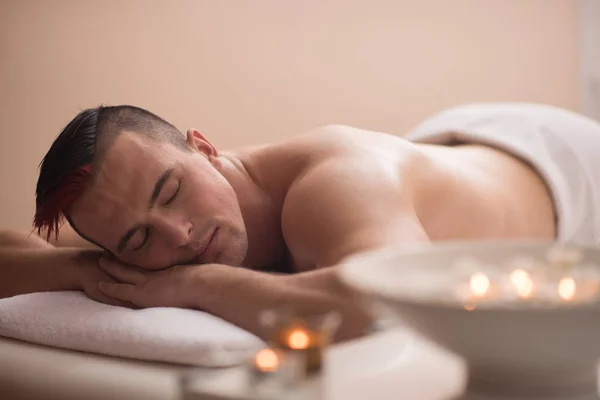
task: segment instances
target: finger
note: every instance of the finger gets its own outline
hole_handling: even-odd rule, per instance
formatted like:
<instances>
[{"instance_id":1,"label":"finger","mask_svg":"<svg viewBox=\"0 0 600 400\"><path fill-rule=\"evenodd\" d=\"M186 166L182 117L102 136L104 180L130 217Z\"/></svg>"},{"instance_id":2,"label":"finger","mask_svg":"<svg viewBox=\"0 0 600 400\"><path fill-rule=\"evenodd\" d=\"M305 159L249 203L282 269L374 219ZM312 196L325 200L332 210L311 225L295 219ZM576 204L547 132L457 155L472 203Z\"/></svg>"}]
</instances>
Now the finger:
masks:
<instances>
[{"instance_id":1,"label":"finger","mask_svg":"<svg viewBox=\"0 0 600 400\"><path fill-rule=\"evenodd\" d=\"M123 307L128 308L137 308L132 303L120 300L106 295L99 289L92 294L87 296L92 299L102 303L110 305Z\"/></svg>"},{"instance_id":2,"label":"finger","mask_svg":"<svg viewBox=\"0 0 600 400\"><path fill-rule=\"evenodd\" d=\"M107 273L121 282L133 284L137 284L143 282L145 279L145 273L140 271L136 270L132 267L127 266L117 261L115 261L105 257L101 257L99 261L99 266Z\"/></svg>"},{"instance_id":3,"label":"finger","mask_svg":"<svg viewBox=\"0 0 600 400\"><path fill-rule=\"evenodd\" d=\"M123 301L108 297L109 296L102 296L102 297L98 299L98 301L108 305L117 306L127 308L135 308L135 306L131 303Z\"/></svg>"},{"instance_id":4,"label":"finger","mask_svg":"<svg viewBox=\"0 0 600 400\"><path fill-rule=\"evenodd\" d=\"M116 299L127 302L133 303L135 304L134 300L136 292L136 288L134 285L119 283L102 282L101 280L98 285L101 292L110 297Z\"/></svg>"}]
</instances>

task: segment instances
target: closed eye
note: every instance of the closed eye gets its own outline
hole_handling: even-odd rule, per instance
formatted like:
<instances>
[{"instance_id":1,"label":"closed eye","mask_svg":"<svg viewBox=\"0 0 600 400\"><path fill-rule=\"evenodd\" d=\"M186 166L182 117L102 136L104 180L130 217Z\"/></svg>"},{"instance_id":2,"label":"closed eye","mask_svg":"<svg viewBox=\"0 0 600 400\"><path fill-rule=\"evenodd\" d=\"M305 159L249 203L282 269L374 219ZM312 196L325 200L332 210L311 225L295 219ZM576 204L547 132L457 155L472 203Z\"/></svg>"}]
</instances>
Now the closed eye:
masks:
<instances>
[{"instance_id":1,"label":"closed eye","mask_svg":"<svg viewBox=\"0 0 600 400\"><path fill-rule=\"evenodd\" d=\"M149 227L145 227L144 230L144 237L142 243L138 246L133 249L133 251L138 251L143 249L147 246L149 239L150 229Z\"/></svg>"},{"instance_id":2,"label":"closed eye","mask_svg":"<svg viewBox=\"0 0 600 400\"><path fill-rule=\"evenodd\" d=\"M168 205L174 201L178 194L180 190L181 186L181 181L178 181L177 183L177 187L175 191L171 197L164 203L164 205Z\"/></svg>"}]
</instances>

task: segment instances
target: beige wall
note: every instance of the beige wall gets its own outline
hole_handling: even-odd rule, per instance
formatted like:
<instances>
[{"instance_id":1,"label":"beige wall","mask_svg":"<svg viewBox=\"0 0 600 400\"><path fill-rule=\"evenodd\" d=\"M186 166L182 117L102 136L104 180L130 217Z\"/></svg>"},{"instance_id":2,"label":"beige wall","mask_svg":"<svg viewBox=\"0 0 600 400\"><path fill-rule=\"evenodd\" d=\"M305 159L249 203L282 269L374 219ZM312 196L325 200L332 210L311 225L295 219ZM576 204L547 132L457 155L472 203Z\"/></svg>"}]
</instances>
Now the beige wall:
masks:
<instances>
[{"instance_id":1,"label":"beige wall","mask_svg":"<svg viewBox=\"0 0 600 400\"><path fill-rule=\"evenodd\" d=\"M226 147L282 138L324 123L340 123L401 134L427 115L460 102L495 100L539 101L579 110L576 0L406 0L218 0L160 1L0 0L0 227L29 227L33 210L33 196L39 162L57 133L82 108L99 104L131 103L150 109L175 123L181 130L194 125L218 145Z\"/></svg>"}]
</instances>

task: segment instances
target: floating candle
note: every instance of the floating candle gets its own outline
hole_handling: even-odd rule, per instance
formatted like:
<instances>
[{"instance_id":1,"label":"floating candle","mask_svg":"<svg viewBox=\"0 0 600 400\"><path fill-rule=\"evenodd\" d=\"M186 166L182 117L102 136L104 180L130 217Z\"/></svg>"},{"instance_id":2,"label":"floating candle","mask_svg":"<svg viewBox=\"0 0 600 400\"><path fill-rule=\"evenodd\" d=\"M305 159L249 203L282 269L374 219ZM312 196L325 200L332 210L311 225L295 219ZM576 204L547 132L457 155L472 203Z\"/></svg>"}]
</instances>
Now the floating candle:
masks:
<instances>
[{"instance_id":1,"label":"floating candle","mask_svg":"<svg viewBox=\"0 0 600 400\"><path fill-rule=\"evenodd\" d=\"M573 278L569 277L565 277L560 280L558 287L558 291L559 295L563 300L568 301L572 300L575 296L577 286Z\"/></svg>"},{"instance_id":2,"label":"floating candle","mask_svg":"<svg viewBox=\"0 0 600 400\"><path fill-rule=\"evenodd\" d=\"M470 287L473 294L478 297L483 297L487 294L490 287L490 280L485 274L481 273L476 273L471 277L470 282Z\"/></svg>"},{"instance_id":3,"label":"floating candle","mask_svg":"<svg viewBox=\"0 0 600 400\"><path fill-rule=\"evenodd\" d=\"M524 298L528 298L532 296L534 284L532 279L529 273L521 269L518 269L511 272L510 279L514 286L519 297Z\"/></svg>"},{"instance_id":4,"label":"floating candle","mask_svg":"<svg viewBox=\"0 0 600 400\"><path fill-rule=\"evenodd\" d=\"M555 247L542 256L516 255L498 264L494 264L462 256L453 263L454 283L450 283L449 299L461 301L464 310L471 311L481 305L502 304L508 305L512 303L521 305L530 304L537 307L544 304L560 306L571 302L600 302L600 266L589 261L584 261L584 252L575 248Z\"/></svg>"}]
</instances>

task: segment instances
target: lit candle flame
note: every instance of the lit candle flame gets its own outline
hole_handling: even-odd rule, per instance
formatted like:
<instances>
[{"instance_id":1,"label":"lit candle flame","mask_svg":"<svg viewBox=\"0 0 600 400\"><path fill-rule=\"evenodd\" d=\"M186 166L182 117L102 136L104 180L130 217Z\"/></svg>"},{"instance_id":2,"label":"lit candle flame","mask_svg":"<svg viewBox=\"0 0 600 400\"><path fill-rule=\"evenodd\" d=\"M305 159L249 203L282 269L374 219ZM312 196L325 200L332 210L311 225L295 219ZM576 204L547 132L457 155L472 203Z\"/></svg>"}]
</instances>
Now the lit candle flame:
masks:
<instances>
[{"instance_id":1,"label":"lit candle flame","mask_svg":"<svg viewBox=\"0 0 600 400\"><path fill-rule=\"evenodd\" d=\"M526 298L530 297L533 291L533 281L530 276L529 273L521 269L518 269L511 272L510 277L511 280L516 289L517 293L520 297Z\"/></svg>"},{"instance_id":2,"label":"lit candle flame","mask_svg":"<svg viewBox=\"0 0 600 400\"><path fill-rule=\"evenodd\" d=\"M299 350L308 348L309 344L309 336L305 331L300 329L296 329L289 334L288 339L288 346L292 349Z\"/></svg>"},{"instance_id":3,"label":"lit candle flame","mask_svg":"<svg viewBox=\"0 0 600 400\"><path fill-rule=\"evenodd\" d=\"M575 294L576 290L576 284L573 278L569 277L565 277L560 280L558 287L558 292L561 298L567 301L572 300Z\"/></svg>"},{"instance_id":4,"label":"lit candle flame","mask_svg":"<svg viewBox=\"0 0 600 400\"><path fill-rule=\"evenodd\" d=\"M476 306L475 304L466 304L468 305L464 305L464 309L468 311L472 311L475 310Z\"/></svg>"},{"instance_id":5,"label":"lit candle flame","mask_svg":"<svg viewBox=\"0 0 600 400\"><path fill-rule=\"evenodd\" d=\"M471 277L470 282L470 288L474 295L479 296L485 296L488 291L490 287L490 280L485 274L481 273L476 273Z\"/></svg>"},{"instance_id":6,"label":"lit candle flame","mask_svg":"<svg viewBox=\"0 0 600 400\"><path fill-rule=\"evenodd\" d=\"M256 367L260 370L264 372L271 372L276 371L279 365L279 359L277 354L271 349L268 348L260 350L256 355L255 360Z\"/></svg>"}]
</instances>

